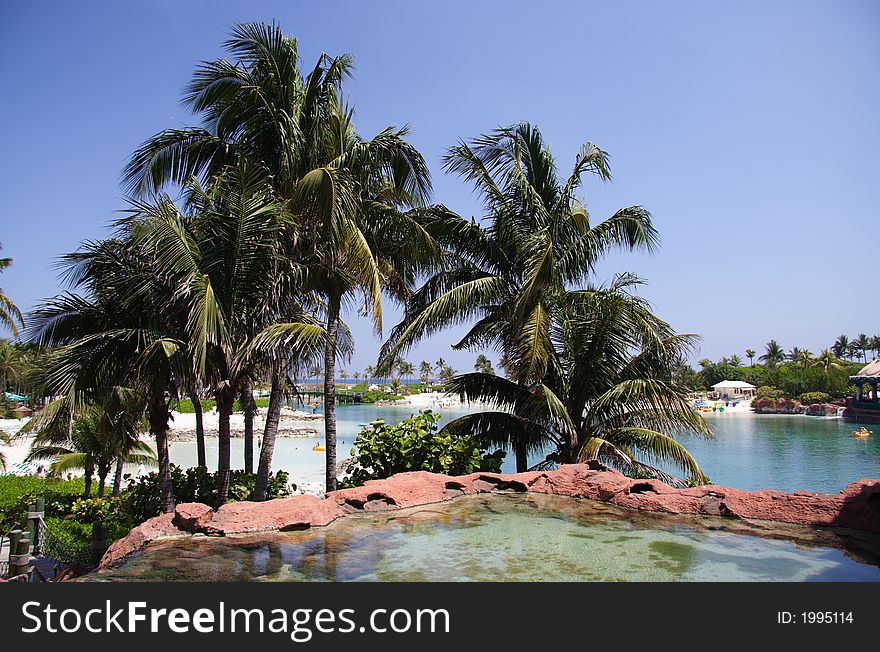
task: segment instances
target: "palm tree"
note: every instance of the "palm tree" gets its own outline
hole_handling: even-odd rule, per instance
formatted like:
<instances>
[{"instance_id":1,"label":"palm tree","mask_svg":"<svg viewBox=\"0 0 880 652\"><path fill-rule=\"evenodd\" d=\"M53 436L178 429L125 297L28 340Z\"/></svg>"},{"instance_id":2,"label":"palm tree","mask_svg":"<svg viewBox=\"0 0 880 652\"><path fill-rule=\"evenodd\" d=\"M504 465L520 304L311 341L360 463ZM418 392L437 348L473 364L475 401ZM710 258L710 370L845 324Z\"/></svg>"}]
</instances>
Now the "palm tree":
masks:
<instances>
[{"instance_id":1,"label":"palm tree","mask_svg":"<svg viewBox=\"0 0 880 652\"><path fill-rule=\"evenodd\" d=\"M431 379L433 371L433 367L430 362L426 361L422 361L419 366L419 376L420 382L424 385L428 385Z\"/></svg>"},{"instance_id":2,"label":"palm tree","mask_svg":"<svg viewBox=\"0 0 880 652\"><path fill-rule=\"evenodd\" d=\"M483 354L479 354L475 362L474 366L474 370L478 372L490 374L494 374L495 373L490 360Z\"/></svg>"},{"instance_id":3,"label":"palm tree","mask_svg":"<svg viewBox=\"0 0 880 652\"><path fill-rule=\"evenodd\" d=\"M439 380L445 385L452 381L456 374L456 370L449 365L445 365L439 374Z\"/></svg>"},{"instance_id":4,"label":"palm tree","mask_svg":"<svg viewBox=\"0 0 880 652\"><path fill-rule=\"evenodd\" d=\"M5 431L0 430L0 445L9 445L11 441L10 437ZM0 452L0 470L6 470L6 459L5 455L1 449Z\"/></svg>"},{"instance_id":5,"label":"palm tree","mask_svg":"<svg viewBox=\"0 0 880 652\"><path fill-rule=\"evenodd\" d=\"M0 341L0 392L6 392L10 378L17 378L18 374L18 361L15 348L12 343L5 339Z\"/></svg>"},{"instance_id":6,"label":"palm tree","mask_svg":"<svg viewBox=\"0 0 880 652\"><path fill-rule=\"evenodd\" d=\"M24 327L24 320L20 311L11 299L10 299L0 287L0 325L9 329L16 338L19 334L19 326ZM13 259L3 256L0 260L0 273L11 266ZM0 244L0 250L2 250L2 244Z\"/></svg>"},{"instance_id":7,"label":"palm tree","mask_svg":"<svg viewBox=\"0 0 880 652\"><path fill-rule=\"evenodd\" d=\"M372 366L367 366L364 372L364 378L367 385L371 384L376 372L375 368Z\"/></svg>"},{"instance_id":8,"label":"palm tree","mask_svg":"<svg viewBox=\"0 0 880 652\"><path fill-rule=\"evenodd\" d=\"M817 366L821 367L826 377L832 368L838 368L841 366L838 358L831 349L823 349L818 356L813 362L813 366Z\"/></svg>"},{"instance_id":9,"label":"palm tree","mask_svg":"<svg viewBox=\"0 0 880 652\"><path fill-rule=\"evenodd\" d=\"M399 354L423 337L451 325L477 319L469 331L453 348L493 348L505 356L513 382L525 385L541 380L546 372L552 348L550 326L552 310L568 288L585 280L604 255L615 248L654 250L657 238L649 213L638 205L622 209L606 220L595 225L577 194L584 174L592 174L603 180L611 179L607 154L590 142L582 146L570 175L560 179L555 161L536 126L524 123L494 131L468 144L462 143L450 149L444 160L445 169L463 176L481 195L488 212L481 223L461 217L438 205L425 212L425 228L445 248L445 266L409 297L405 319L394 328L382 351L383 358ZM518 469L526 468L526 442L515 447Z\"/></svg>"},{"instance_id":10,"label":"palm tree","mask_svg":"<svg viewBox=\"0 0 880 652\"><path fill-rule=\"evenodd\" d=\"M807 349L803 350L798 350L796 355L793 361L797 362L805 369L812 365L813 356L812 352Z\"/></svg>"},{"instance_id":11,"label":"palm tree","mask_svg":"<svg viewBox=\"0 0 880 652\"><path fill-rule=\"evenodd\" d=\"M412 376L415 372L415 368L413 364L408 361L402 360L398 365L398 373L408 382Z\"/></svg>"},{"instance_id":12,"label":"palm tree","mask_svg":"<svg viewBox=\"0 0 880 652\"><path fill-rule=\"evenodd\" d=\"M77 408L90 402L90 397L105 396L115 387L134 387L146 398L149 427L156 446L162 511L167 513L175 509L167 441L170 413L168 402L185 383L192 368L192 359L181 323L182 309L177 287L168 284L154 257L133 239L124 227L118 237L98 242L87 242L79 250L62 258L65 279L72 290L47 301L29 316L27 336L30 341L41 347L54 347L46 354L41 380L44 394L59 396L54 413L59 418L76 412Z\"/></svg>"},{"instance_id":13,"label":"palm tree","mask_svg":"<svg viewBox=\"0 0 880 652\"><path fill-rule=\"evenodd\" d=\"M875 359L880 353L880 335L875 335L870 338L869 344L869 348L874 354Z\"/></svg>"},{"instance_id":14,"label":"palm tree","mask_svg":"<svg viewBox=\"0 0 880 652\"><path fill-rule=\"evenodd\" d=\"M349 372L344 368L340 370L339 374L343 381L347 381L347 380L350 376ZM344 386L347 383L343 382Z\"/></svg>"},{"instance_id":15,"label":"palm tree","mask_svg":"<svg viewBox=\"0 0 880 652\"><path fill-rule=\"evenodd\" d=\"M97 474L99 480L97 495L103 497L107 478L115 462L120 470L124 463L155 465L156 461L155 455L148 445L140 441L138 434L144 404L139 401L141 411L127 409L124 405L111 408L95 405L88 406L72 417L69 427L53 427L50 423L40 429L32 444L27 461L52 460L49 469L50 475L59 476L72 470L84 469L86 478L85 496L90 495L92 474ZM114 487L114 495L118 495L122 475L118 472L119 477Z\"/></svg>"},{"instance_id":16,"label":"palm tree","mask_svg":"<svg viewBox=\"0 0 880 652\"><path fill-rule=\"evenodd\" d=\"M699 366L703 369L705 369L713 364L712 360L707 358L703 358L698 361Z\"/></svg>"},{"instance_id":17,"label":"palm tree","mask_svg":"<svg viewBox=\"0 0 880 652\"><path fill-rule=\"evenodd\" d=\"M857 342L853 341L848 344L846 352L847 358L851 361L855 358L857 358L861 349L861 348Z\"/></svg>"},{"instance_id":18,"label":"palm tree","mask_svg":"<svg viewBox=\"0 0 880 652\"><path fill-rule=\"evenodd\" d=\"M756 355L756 351L755 351L751 349L747 349L745 352L746 357L750 360L750 366L754 366L754 359Z\"/></svg>"},{"instance_id":19,"label":"palm tree","mask_svg":"<svg viewBox=\"0 0 880 652\"><path fill-rule=\"evenodd\" d=\"M841 358L845 357L847 355L849 347L849 341L847 335L840 335L830 349L836 357Z\"/></svg>"},{"instance_id":20,"label":"palm tree","mask_svg":"<svg viewBox=\"0 0 880 652\"><path fill-rule=\"evenodd\" d=\"M760 356L759 360L764 361L769 368L774 368L785 359L785 353L781 346L775 340L771 340L765 347L765 353Z\"/></svg>"},{"instance_id":21,"label":"palm tree","mask_svg":"<svg viewBox=\"0 0 880 652\"><path fill-rule=\"evenodd\" d=\"M789 361L796 362L800 359L801 350L799 347L793 347L786 356Z\"/></svg>"},{"instance_id":22,"label":"palm tree","mask_svg":"<svg viewBox=\"0 0 880 652\"><path fill-rule=\"evenodd\" d=\"M700 466L675 436L681 432L710 437L709 426L692 407L687 388L672 382L673 368L692 349L697 339L691 335L675 335L670 326L651 313L649 305L629 292L639 280L624 274L608 287L569 292L552 320L553 346L548 370L541 382L527 385L484 373L467 374L456 378L448 388L470 400L492 404L496 410L467 415L447 424L446 430L473 432L484 446L507 446L513 441L527 441L529 453L551 450L542 466L599 459L629 473L660 478L667 482L682 483L655 466L653 462L669 462L697 482L707 482Z\"/></svg>"},{"instance_id":23,"label":"palm tree","mask_svg":"<svg viewBox=\"0 0 880 652\"><path fill-rule=\"evenodd\" d=\"M869 337L864 333L859 333L854 343L862 353L864 363L867 363L867 352L870 347L871 342Z\"/></svg>"},{"instance_id":24,"label":"palm tree","mask_svg":"<svg viewBox=\"0 0 880 652\"><path fill-rule=\"evenodd\" d=\"M358 371L353 371L352 376L355 382L355 386L356 385L360 384L358 382L362 374Z\"/></svg>"},{"instance_id":25,"label":"palm tree","mask_svg":"<svg viewBox=\"0 0 880 652\"><path fill-rule=\"evenodd\" d=\"M733 354L729 360L728 362L731 366L736 367L738 367L742 365L742 361L741 360L737 354Z\"/></svg>"},{"instance_id":26,"label":"palm tree","mask_svg":"<svg viewBox=\"0 0 880 652\"><path fill-rule=\"evenodd\" d=\"M285 314L284 301L277 291L289 274L288 258L282 254L280 232L286 214L269 187L264 171L243 162L226 168L205 187L195 182L187 185L189 214L182 213L170 198L161 197L154 203L136 203L128 224L139 241L154 255L186 304L186 332L195 360L196 371L213 391L219 416L218 504L227 501L231 471L230 446L230 420L236 398L244 394L247 399L246 412L253 414L252 382L257 370L275 354L274 346L309 350L323 340L323 329L312 319L280 323ZM252 424L249 456L246 442L245 465L253 469Z\"/></svg>"},{"instance_id":27,"label":"palm tree","mask_svg":"<svg viewBox=\"0 0 880 652\"><path fill-rule=\"evenodd\" d=\"M360 292L366 296L364 310L372 315L376 331L381 332L381 288L384 284L397 294L413 281L419 259L433 253L425 233L397 209L420 203L431 189L427 167L420 154L404 140L408 130L387 128L371 140L362 140L354 131L351 112L342 105L342 83L351 73L351 57L322 55L308 77L300 74L297 39L285 37L276 23L235 25L225 46L236 61L218 60L203 64L197 69L183 102L202 117L202 126L163 131L142 145L130 160L123 177L132 190L144 194L170 183L185 183L193 174L209 180L230 164L244 159L267 169L272 187L296 219L299 238L287 238L297 244L289 250L292 259L308 261L307 289L323 298L326 329L324 372L327 490L335 489L335 369L342 302Z\"/></svg>"}]
</instances>

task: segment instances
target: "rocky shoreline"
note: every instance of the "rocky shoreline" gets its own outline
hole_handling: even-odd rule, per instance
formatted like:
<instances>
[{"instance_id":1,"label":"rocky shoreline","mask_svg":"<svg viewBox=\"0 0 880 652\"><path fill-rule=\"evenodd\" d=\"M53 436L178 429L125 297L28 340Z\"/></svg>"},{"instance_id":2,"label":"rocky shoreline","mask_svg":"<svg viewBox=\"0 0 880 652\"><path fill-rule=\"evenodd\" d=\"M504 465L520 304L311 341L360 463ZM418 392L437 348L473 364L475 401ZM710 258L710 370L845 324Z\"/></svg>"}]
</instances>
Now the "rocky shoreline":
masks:
<instances>
[{"instance_id":1,"label":"rocky shoreline","mask_svg":"<svg viewBox=\"0 0 880 652\"><path fill-rule=\"evenodd\" d=\"M174 512L149 519L112 545L101 560L100 567L111 566L155 540L175 536L221 536L301 529L324 526L349 514L392 510L447 501L463 495L493 492L533 492L596 500L635 510L776 522L825 527L835 527L880 533L880 479L864 479L853 483L837 495L800 491L789 493L769 490L749 491L711 485L682 489L674 488L656 480L635 480L595 462L588 464L565 465L554 471L540 471L515 474L477 473L465 476L449 476L424 472L401 473L385 480L369 481L364 486L330 492L324 499L310 495L301 495L264 502L242 502L226 504L216 511L202 503L179 504Z\"/></svg>"},{"instance_id":2,"label":"rocky shoreline","mask_svg":"<svg viewBox=\"0 0 880 652\"><path fill-rule=\"evenodd\" d=\"M830 403L821 403L805 405L795 399L786 399L782 398L776 399L764 398L754 400L754 412L757 414L790 414L794 415L801 414L809 416L834 417L839 415L842 406Z\"/></svg>"}]
</instances>

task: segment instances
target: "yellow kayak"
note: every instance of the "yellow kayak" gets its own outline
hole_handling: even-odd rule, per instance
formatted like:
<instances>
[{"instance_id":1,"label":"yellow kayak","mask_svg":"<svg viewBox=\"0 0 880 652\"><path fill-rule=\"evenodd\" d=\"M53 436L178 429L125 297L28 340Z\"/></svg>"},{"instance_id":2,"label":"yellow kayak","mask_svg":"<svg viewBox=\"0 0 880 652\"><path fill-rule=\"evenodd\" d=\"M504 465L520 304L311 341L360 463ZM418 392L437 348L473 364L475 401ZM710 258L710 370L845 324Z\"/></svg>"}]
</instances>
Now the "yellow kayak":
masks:
<instances>
[{"instance_id":1,"label":"yellow kayak","mask_svg":"<svg viewBox=\"0 0 880 652\"><path fill-rule=\"evenodd\" d=\"M313 446L312 450L318 452L322 452L326 450L325 446L320 444L315 444L317 445Z\"/></svg>"},{"instance_id":2,"label":"yellow kayak","mask_svg":"<svg viewBox=\"0 0 880 652\"><path fill-rule=\"evenodd\" d=\"M864 438L870 436L873 432L863 427L857 430L853 431L852 436L855 438Z\"/></svg>"}]
</instances>

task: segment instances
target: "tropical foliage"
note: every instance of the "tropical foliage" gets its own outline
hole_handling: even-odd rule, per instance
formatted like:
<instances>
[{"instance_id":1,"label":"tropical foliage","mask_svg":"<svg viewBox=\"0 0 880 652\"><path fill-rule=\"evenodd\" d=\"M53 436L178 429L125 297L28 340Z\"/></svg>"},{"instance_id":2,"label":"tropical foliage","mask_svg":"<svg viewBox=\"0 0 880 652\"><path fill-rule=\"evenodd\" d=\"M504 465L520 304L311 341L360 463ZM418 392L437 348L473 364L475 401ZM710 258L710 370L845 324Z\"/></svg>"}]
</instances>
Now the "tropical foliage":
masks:
<instances>
[{"instance_id":1,"label":"tropical foliage","mask_svg":"<svg viewBox=\"0 0 880 652\"><path fill-rule=\"evenodd\" d=\"M498 411L468 415L446 428L475 434L481 442L509 446L515 451L518 470L526 470L528 455L551 445L559 462L603 458L623 468L665 473L636 459L636 453L675 464L698 479L703 477L698 465L669 433L685 430L707 434L706 426L685 400L686 389L670 381L672 365L692 342L687 336L677 336L628 291L637 281L625 274L610 287L571 291L588 280L597 262L615 248L652 251L658 239L648 212L640 206L625 207L606 220L594 224L577 192L586 174L609 180L608 154L589 142L582 147L569 174L563 178L538 129L525 122L452 147L444 160L446 169L462 176L481 195L486 211L482 221L466 219L439 205L424 211L424 226L444 249L444 265L408 299L406 318L393 330L382 351L383 360L392 359L420 339L453 324L476 321L454 348L494 349L501 355L508 379L480 372L451 379L446 386L468 398L497 404Z\"/></svg>"},{"instance_id":2,"label":"tropical foliage","mask_svg":"<svg viewBox=\"0 0 880 652\"><path fill-rule=\"evenodd\" d=\"M368 480L387 478L396 473L421 470L452 475L462 475L481 470L498 472L504 457L503 451L497 451L489 456L471 435L454 433L448 430L438 431L439 414L427 409L395 425L388 425L382 420L377 420L361 430L356 439L351 461L346 471L345 484L357 487Z\"/></svg>"}]
</instances>

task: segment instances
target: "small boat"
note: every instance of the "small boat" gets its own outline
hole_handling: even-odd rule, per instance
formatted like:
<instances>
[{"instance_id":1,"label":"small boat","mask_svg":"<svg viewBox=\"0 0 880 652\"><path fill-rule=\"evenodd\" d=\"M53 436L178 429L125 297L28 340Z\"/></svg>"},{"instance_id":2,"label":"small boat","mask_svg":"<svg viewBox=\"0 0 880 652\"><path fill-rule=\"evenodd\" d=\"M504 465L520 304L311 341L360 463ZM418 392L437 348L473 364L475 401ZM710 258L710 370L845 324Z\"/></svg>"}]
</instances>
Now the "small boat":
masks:
<instances>
[{"instance_id":1,"label":"small boat","mask_svg":"<svg viewBox=\"0 0 880 652\"><path fill-rule=\"evenodd\" d=\"M870 436L873 432L863 427L862 427L852 432L852 436L855 438L864 438Z\"/></svg>"},{"instance_id":2,"label":"small boat","mask_svg":"<svg viewBox=\"0 0 880 652\"><path fill-rule=\"evenodd\" d=\"M319 443L316 443L312 448L313 451L318 452L322 452L326 451L326 450L325 446Z\"/></svg>"}]
</instances>

